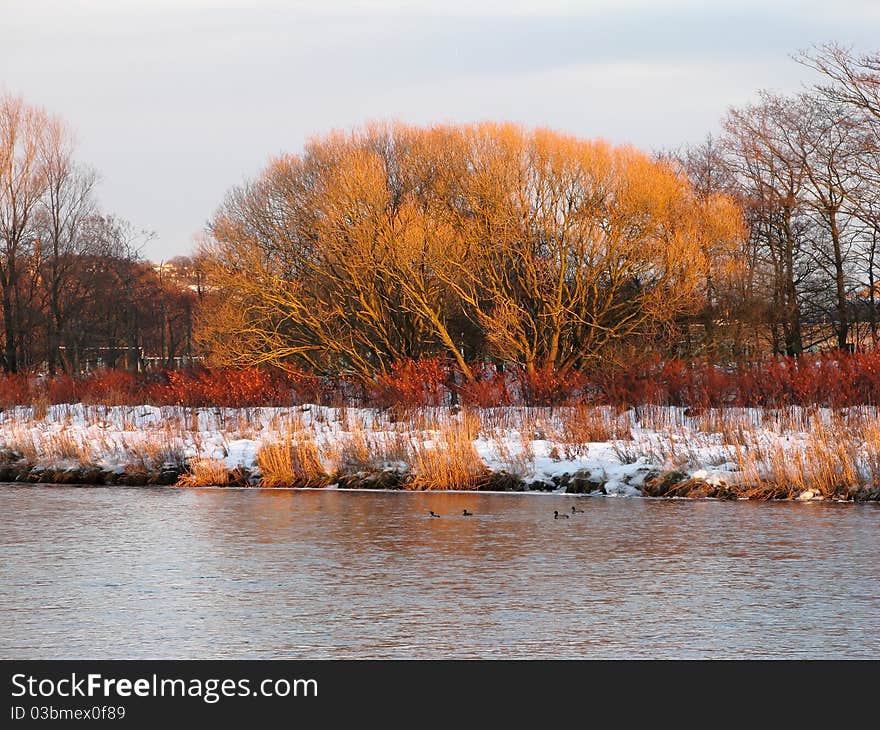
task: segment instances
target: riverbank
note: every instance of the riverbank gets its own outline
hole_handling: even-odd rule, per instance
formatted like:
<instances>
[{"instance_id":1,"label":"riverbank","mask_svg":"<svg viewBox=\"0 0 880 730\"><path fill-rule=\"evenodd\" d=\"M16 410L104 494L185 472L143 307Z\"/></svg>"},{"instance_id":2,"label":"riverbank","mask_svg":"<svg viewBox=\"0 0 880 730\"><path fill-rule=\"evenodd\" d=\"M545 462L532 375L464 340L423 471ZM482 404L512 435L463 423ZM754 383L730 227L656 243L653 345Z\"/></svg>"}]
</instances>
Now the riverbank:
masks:
<instances>
[{"instance_id":1,"label":"riverbank","mask_svg":"<svg viewBox=\"0 0 880 730\"><path fill-rule=\"evenodd\" d=\"M72 404L8 409L0 413L0 481L32 483L323 488L561 492L571 494L692 498L880 501L880 414L876 408L708 409L700 412L679 408L648 406L624 410L586 405L552 408L462 408L365 409L300 406L285 408L203 408Z\"/></svg>"}]
</instances>

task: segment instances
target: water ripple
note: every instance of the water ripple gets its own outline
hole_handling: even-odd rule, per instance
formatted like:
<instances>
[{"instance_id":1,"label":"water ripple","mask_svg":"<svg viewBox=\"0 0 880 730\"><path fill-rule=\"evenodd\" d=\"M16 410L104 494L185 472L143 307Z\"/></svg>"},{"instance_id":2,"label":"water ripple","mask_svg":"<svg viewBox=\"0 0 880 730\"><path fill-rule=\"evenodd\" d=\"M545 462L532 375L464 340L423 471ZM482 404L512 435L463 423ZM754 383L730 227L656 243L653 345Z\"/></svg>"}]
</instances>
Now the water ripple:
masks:
<instances>
[{"instance_id":1,"label":"water ripple","mask_svg":"<svg viewBox=\"0 0 880 730\"><path fill-rule=\"evenodd\" d=\"M436 494L293 491L77 488L5 485L0 486L0 658L769 658L880 658L880 510L874 505L826 505L814 510L800 505L483 494ZM552 517L553 510L568 511L573 503L586 510L561 524ZM444 515L440 520L427 518L428 509ZM464 507L477 514L461 518Z\"/></svg>"}]
</instances>

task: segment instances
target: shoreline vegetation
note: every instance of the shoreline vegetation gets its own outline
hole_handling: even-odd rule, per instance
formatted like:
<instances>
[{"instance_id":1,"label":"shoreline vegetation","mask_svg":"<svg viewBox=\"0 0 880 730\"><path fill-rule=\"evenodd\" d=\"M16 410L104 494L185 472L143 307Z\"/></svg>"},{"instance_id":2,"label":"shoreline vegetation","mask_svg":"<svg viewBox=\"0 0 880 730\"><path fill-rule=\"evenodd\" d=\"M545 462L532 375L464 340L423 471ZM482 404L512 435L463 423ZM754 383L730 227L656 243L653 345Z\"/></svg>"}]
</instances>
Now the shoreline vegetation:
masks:
<instances>
[{"instance_id":1,"label":"shoreline vegetation","mask_svg":"<svg viewBox=\"0 0 880 730\"><path fill-rule=\"evenodd\" d=\"M268 488L326 488L426 490L528 491L619 496L861 502L880 501L880 410L876 407L687 408L679 406L574 405L478 407L454 405L381 408L332 407L309 404L280 407L210 407L79 404L12 406L0 412L0 481L63 484L174 485L181 487L222 486Z\"/></svg>"}]
</instances>

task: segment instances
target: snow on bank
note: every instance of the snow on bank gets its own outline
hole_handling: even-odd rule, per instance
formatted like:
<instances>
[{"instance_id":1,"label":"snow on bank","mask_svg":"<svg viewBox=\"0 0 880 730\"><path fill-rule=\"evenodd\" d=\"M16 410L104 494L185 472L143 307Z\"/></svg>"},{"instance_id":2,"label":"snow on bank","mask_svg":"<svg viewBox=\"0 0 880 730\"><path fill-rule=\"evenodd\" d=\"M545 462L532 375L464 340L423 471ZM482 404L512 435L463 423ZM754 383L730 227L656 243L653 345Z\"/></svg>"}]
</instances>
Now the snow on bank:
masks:
<instances>
[{"instance_id":1,"label":"snow on bank","mask_svg":"<svg viewBox=\"0 0 880 730\"><path fill-rule=\"evenodd\" d=\"M475 452L491 472L512 474L526 483L565 490L568 476L579 479L579 491L601 491L610 495L641 495L646 480L674 470L683 479L694 479L713 486L765 478L776 462L810 459L817 429L834 428L840 416L820 409L802 410L723 409L694 415L680 408L647 407L620 412L607 407L555 408L499 408L467 411L445 408L423 408L401 414L373 409L314 406L234 409L71 404L51 406L41 414L26 406L0 412L0 448L7 458L22 458L42 469L65 469L87 464L118 474L132 469L182 468L195 459L215 460L230 470L240 467L259 475L258 453L264 445L286 440L312 439L328 474L334 474L356 448L376 455L374 466L406 472L412 465L414 443L432 449L449 429L470 428ZM853 446L856 481L877 482L872 470L880 464L880 445L875 455L860 431ZM859 408L856 415L864 427L879 421L876 411ZM821 498L822 493L802 488L801 499Z\"/></svg>"}]
</instances>

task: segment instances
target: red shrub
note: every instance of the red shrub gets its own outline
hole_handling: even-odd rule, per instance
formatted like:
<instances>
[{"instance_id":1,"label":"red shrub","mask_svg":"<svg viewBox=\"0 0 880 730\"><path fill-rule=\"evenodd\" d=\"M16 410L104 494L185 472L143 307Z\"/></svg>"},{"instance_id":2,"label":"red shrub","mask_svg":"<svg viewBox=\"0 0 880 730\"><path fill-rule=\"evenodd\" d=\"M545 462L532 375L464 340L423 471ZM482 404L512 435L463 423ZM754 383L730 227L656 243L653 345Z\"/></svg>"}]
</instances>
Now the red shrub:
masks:
<instances>
[{"instance_id":1,"label":"red shrub","mask_svg":"<svg viewBox=\"0 0 880 730\"><path fill-rule=\"evenodd\" d=\"M582 395L587 382L586 375L580 372L571 370L562 372L548 368L539 369L530 374L524 368L515 368L511 370L518 382L520 400L524 405L541 406L552 406L579 399Z\"/></svg>"},{"instance_id":2,"label":"red shrub","mask_svg":"<svg viewBox=\"0 0 880 730\"><path fill-rule=\"evenodd\" d=\"M365 406L438 406L457 394L463 403L484 407L507 405L556 405L574 401L588 401L627 407L647 403L693 407L817 405L835 407L880 403L880 352L845 354L835 352L724 365L700 360L646 360L621 367L584 372L540 370L530 375L523 368L482 363L471 365L476 381L470 384L442 358L400 361L386 374L364 387L342 379L261 369L197 368L175 371L134 374L118 370L103 370L81 376L34 377L22 374L0 375L0 407L30 404L39 397L51 403L89 402L110 405L134 405L138 404L237 407L282 406L308 402L339 405L360 399Z\"/></svg>"},{"instance_id":3,"label":"red shrub","mask_svg":"<svg viewBox=\"0 0 880 730\"><path fill-rule=\"evenodd\" d=\"M48 401L53 404L74 403L78 403L82 401L83 388L83 382L68 375L60 375L45 380L43 385Z\"/></svg>"},{"instance_id":4,"label":"red shrub","mask_svg":"<svg viewBox=\"0 0 880 730\"><path fill-rule=\"evenodd\" d=\"M396 405L409 406L439 406L445 402L450 378L450 367L443 358L426 358L417 360L402 360L392 364L390 373L377 376L367 390L367 395L370 400L369 404L381 407L388 407Z\"/></svg>"},{"instance_id":5,"label":"red shrub","mask_svg":"<svg viewBox=\"0 0 880 730\"><path fill-rule=\"evenodd\" d=\"M611 368L591 374L596 400L602 403L619 406L648 403L667 403L669 399L667 389L661 378L663 363L657 359L636 363L624 368Z\"/></svg>"},{"instance_id":6,"label":"red shrub","mask_svg":"<svg viewBox=\"0 0 880 730\"><path fill-rule=\"evenodd\" d=\"M22 374L5 374L0 376L0 407L6 408L18 405L27 405L31 403L32 399L32 389L29 376Z\"/></svg>"},{"instance_id":7,"label":"red shrub","mask_svg":"<svg viewBox=\"0 0 880 730\"><path fill-rule=\"evenodd\" d=\"M791 376L791 362L787 359L771 359L766 361L738 364L732 376L736 384L736 405L746 406L782 407L792 402Z\"/></svg>"},{"instance_id":8,"label":"red shrub","mask_svg":"<svg viewBox=\"0 0 880 730\"><path fill-rule=\"evenodd\" d=\"M880 402L880 353L871 352L869 353L858 353L852 356L850 365L855 366L852 375L850 385L850 404L875 404Z\"/></svg>"},{"instance_id":9,"label":"red shrub","mask_svg":"<svg viewBox=\"0 0 880 730\"><path fill-rule=\"evenodd\" d=\"M308 403L340 406L345 403L345 395L347 383L341 379L322 378L312 375L300 373L290 373L285 375L285 384L288 391L288 398L292 404L299 404Z\"/></svg>"},{"instance_id":10,"label":"red shrub","mask_svg":"<svg viewBox=\"0 0 880 730\"><path fill-rule=\"evenodd\" d=\"M136 405L142 401L141 397L142 391L136 375L127 371L106 369L94 372L82 380L80 395L81 401L112 405Z\"/></svg>"},{"instance_id":11,"label":"red shrub","mask_svg":"<svg viewBox=\"0 0 880 730\"><path fill-rule=\"evenodd\" d=\"M153 388L153 397L167 404L201 407L213 406L224 407L250 407L288 404L289 398L281 378L266 371L251 368L239 370L226 368L211 369L195 368L190 370L170 371L166 374L167 384Z\"/></svg>"},{"instance_id":12,"label":"red shrub","mask_svg":"<svg viewBox=\"0 0 880 730\"><path fill-rule=\"evenodd\" d=\"M464 380L454 388L463 404L479 407L493 407L517 403L517 395L511 392L512 379L509 373L504 371L489 363L475 363L469 366L474 376L474 383Z\"/></svg>"}]
</instances>

